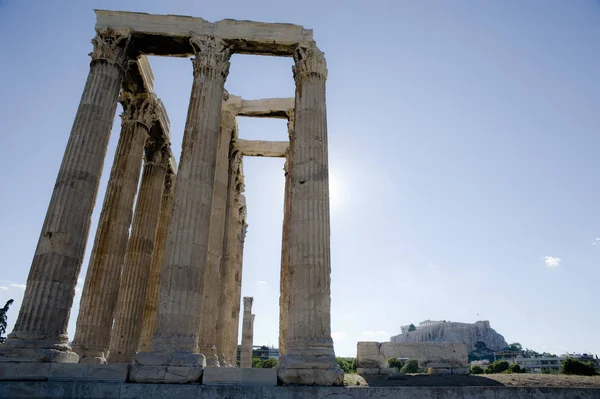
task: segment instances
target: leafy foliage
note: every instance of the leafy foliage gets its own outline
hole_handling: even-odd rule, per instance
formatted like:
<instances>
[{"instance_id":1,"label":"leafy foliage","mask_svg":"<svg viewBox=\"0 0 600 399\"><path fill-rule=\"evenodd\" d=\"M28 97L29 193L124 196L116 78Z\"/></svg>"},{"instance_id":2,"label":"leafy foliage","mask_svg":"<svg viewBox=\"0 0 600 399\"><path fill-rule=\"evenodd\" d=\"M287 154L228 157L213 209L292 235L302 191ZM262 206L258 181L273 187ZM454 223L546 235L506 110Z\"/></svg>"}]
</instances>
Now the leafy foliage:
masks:
<instances>
[{"instance_id":1,"label":"leafy foliage","mask_svg":"<svg viewBox=\"0 0 600 399\"><path fill-rule=\"evenodd\" d=\"M598 375L592 362L584 362L580 360L572 358L568 358L562 362L560 371L564 374L589 376Z\"/></svg>"},{"instance_id":2,"label":"leafy foliage","mask_svg":"<svg viewBox=\"0 0 600 399\"><path fill-rule=\"evenodd\" d=\"M10 306L14 301L15 300L11 299L6 302L6 303L3 308L0 309L0 343L4 343L6 341L6 337L3 336L6 334L7 322L7 313Z\"/></svg>"},{"instance_id":3,"label":"leafy foliage","mask_svg":"<svg viewBox=\"0 0 600 399\"><path fill-rule=\"evenodd\" d=\"M262 368L276 368L278 364L278 360L274 358L268 358L270 359L263 360L262 363Z\"/></svg>"},{"instance_id":4,"label":"leafy foliage","mask_svg":"<svg viewBox=\"0 0 600 399\"><path fill-rule=\"evenodd\" d=\"M418 361L417 359L409 359L400 370L401 372L406 374L413 373L417 373L419 372Z\"/></svg>"},{"instance_id":5,"label":"leafy foliage","mask_svg":"<svg viewBox=\"0 0 600 399\"><path fill-rule=\"evenodd\" d=\"M516 342L512 343L505 349L511 351L515 351L519 352L522 351L522 346L520 343Z\"/></svg>"},{"instance_id":6,"label":"leafy foliage","mask_svg":"<svg viewBox=\"0 0 600 399\"><path fill-rule=\"evenodd\" d=\"M479 365L475 365L471 367L470 372L472 374L482 374L484 373L484 369L480 366Z\"/></svg>"},{"instance_id":7,"label":"leafy foliage","mask_svg":"<svg viewBox=\"0 0 600 399\"><path fill-rule=\"evenodd\" d=\"M486 374L490 374L501 373L509 369L509 364L508 362L504 360L500 360L493 363L492 363L486 367L485 372Z\"/></svg>"},{"instance_id":8,"label":"leafy foliage","mask_svg":"<svg viewBox=\"0 0 600 399\"><path fill-rule=\"evenodd\" d=\"M409 326L408 331L409 332L416 331L417 329L415 325L411 323Z\"/></svg>"},{"instance_id":9,"label":"leafy foliage","mask_svg":"<svg viewBox=\"0 0 600 399\"><path fill-rule=\"evenodd\" d=\"M350 358L336 357L336 361L339 366L344 372L345 373L352 374L350 373L355 373L357 368L357 363L356 358Z\"/></svg>"},{"instance_id":10,"label":"leafy foliage","mask_svg":"<svg viewBox=\"0 0 600 399\"><path fill-rule=\"evenodd\" d=\"M404 366L404 362L401 360L396 358L396 357L392 357L388 359L388 366L391 368L395 368L399 370Z\"/></svg>"}]
</instances>

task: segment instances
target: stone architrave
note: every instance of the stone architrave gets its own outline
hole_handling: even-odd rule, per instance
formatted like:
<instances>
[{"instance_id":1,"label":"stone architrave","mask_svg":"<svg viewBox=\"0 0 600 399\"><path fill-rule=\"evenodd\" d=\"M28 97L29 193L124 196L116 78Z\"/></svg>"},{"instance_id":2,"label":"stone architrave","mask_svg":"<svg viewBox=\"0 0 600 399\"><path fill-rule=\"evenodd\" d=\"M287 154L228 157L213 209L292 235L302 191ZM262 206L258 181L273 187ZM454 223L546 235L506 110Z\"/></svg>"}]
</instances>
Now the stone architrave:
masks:
<instances>
[{"instance_id":1,"label":"stone architrave","mask_svg":"<svg viewBox=\"0 0 600 399\"><path fill-rule=\"evenodd\" d=\"M90 70L60 168L28 277L23 300L14 329L0 349L0 362L13 361L24 362L28 361L77 363L79 356L68 347L67 326L77 281L84 255L91 219L117 104L117 100L127 63L126 49L129 43L130 34L116 34L110 30L98 34L92 41L94 46Z\"/></svg>"},{"instance_id":2,"label":"stone architrave","mask_svg":"<svg viewBox=\"0 0 600 399\"><path fill-rule=\"evenodd\" d=\"M142 330L143 316L146 300L149 280L159 221L165 179L169 166L170 159L166 145L162 142L157 144L151 140L148 144L147 153L130 236L118 297L108 359L110 363L133 363L139 343Z\"/></svg>"},{"instance_id":3,"label":"stone architrave","mask_svg":"<svg viewBox=\"0 0 600 399\"><path fill-rule=\"evenodd\" d=\"M290 278L287 340L285 346L285 354L279 358L278 379L285 384L322 385L343 385L343 372L336 363L331 332L330 307L330 227L326 103L326 84L327 70L324 55L314 44L300 45L294 53L295 64L293 68L296 90L294 132L290 146L293 152L291 167L291 206L289 240L289 268Z\"/></svg>"},{"instance_id":4,"label":"stone architrave","mask_svg":"<svg viewBox=\"0 0 600 399\"><path fill-rule=\"evenodd\" d=\"M244 307L243 316L241 349L240 360L240 367L245 368L252 368L252 357L253 335L253 318L252 311L253 297L243 297Z\"/></svg>"},{"instance_id":5,"label":"stone architrave","mask_svg":"<svg viewBox=\"0 0 600 399\"><path fill-rule=\"evenodd\" d=\"M198 353L198 337L200 329L200 315L202 307L204 274L207 258L217 150L220 131L221 109L225 81L229 70L230 49L219 39L212 37L200 37L193 34L190 42L196 53L193 63L194 77L182 148L182 152L176 180L172 214L167 239L163 269L161 277L155 330L151 342L151 352L138 352L137 361L141 366L169 365L174 363L174 356L179 359L178 365L201 369L205 364L204 356ZM200 375L196 370L191 373L181 377L181 382L192 380Z\"/></svg>"},{"instance_id":6,"label":"stone architrave","mask_svg":"<svg viewBox=\"0 0 600 399\"><path fill-rule=\"evenodd\" d=\"M285 349L286 345L288 324L289 298L289 285L290 281L289 264L289 231L291 208L291 190L292 186L290 169L292 161L292 147L290 146L286 154L286 160L284 166L285 175L284 196L284 212L282 232L282 248L280 278L280 312L279 335L279 350L280 356L286 353ZM293 111L288 114L288 135L291 143L293 134Z\"/></svg>"},{"instance_id":7,"label":"stone architrave","mask_svg":"<svg viewBox=\"0 0 600 399\"><path fill-rule=\"evenodd\" d=\"M144 147L151 127L155 120L156 100L153 95L122 92L120 100L123 107L122 120L122 128L107 188L83 289L73 346L73 350L80 355L80 363L106 363L114 317L124 259L126 252L133 212L133 207L143 161Z\"/></svg>"},{"instance_id":8,"label":"stone architrave","mask_svg":"<svg viewBox=\"0 0 600 399\"><path fill-rule=\"evenodd\" d=\"M221 129L217 151L212 208L210 219L210 229L207 258L204 279L204 293L203 306L200 321L200 327L198 351L206 356L207 367L220 367L217 351L217 329L220 295L223 288L223 284L220 267L223 250L228 192L228 177L230 144L236 124L235 108L227 105L228 93L224 92L224 103L221 115Z\"/></svg>"},{"instance_id":9,"label":"stone architrave","mask_svg":"<svg viewBox=\"0 0 600 399\"><path fill-rule=\"evenodd\" d=\"M156 315L158 300L158 294L160 278L164 259L165 245L171 213L173 201L175 174L169 169L165 177L164 188L162 197L158 228L156 235L154 251L152 255L152 261L143 317L142 330L138 352L150 351L150 342L156 323Z\"/></svg>"}]
</instances>

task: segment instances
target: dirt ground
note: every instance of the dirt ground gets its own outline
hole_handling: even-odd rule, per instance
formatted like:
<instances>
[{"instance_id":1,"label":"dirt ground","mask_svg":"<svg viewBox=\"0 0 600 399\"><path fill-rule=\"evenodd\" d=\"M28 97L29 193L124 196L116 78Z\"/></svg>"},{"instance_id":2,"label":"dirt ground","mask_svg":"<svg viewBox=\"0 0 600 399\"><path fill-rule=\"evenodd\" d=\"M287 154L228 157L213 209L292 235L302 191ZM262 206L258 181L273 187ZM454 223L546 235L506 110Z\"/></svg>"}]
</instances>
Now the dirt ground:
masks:
<instances>
[{"instance_id":1,"label":"dirt ground","mask_svg":"<svg viewBox=\"0 0 600 399\"><path fill-rule=\"evenodd\" d=\"M536 374L505 374L483 375L431 375L421 374L387 377L382 375L368 376L364 378L356 374L346 374L344 384L348 386L511 386L534 387L567 387L590 388L600 388L600 376L587 377L583 376L558 375Z\"/></svg>"}]
</instances>

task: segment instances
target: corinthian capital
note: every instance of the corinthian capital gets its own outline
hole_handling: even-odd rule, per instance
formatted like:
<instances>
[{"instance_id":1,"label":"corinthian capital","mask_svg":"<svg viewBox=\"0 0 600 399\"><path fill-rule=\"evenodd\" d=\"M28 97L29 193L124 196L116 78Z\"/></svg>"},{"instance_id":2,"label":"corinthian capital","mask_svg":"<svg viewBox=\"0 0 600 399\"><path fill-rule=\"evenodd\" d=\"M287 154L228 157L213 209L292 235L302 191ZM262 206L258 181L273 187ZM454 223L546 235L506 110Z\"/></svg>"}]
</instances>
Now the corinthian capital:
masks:
<instances>
[{"instance_id":1,"label":"corinthian capital","mask_svg":"<svg viewBox=\"0 0 600 399\"><path fill-rule=\"evenodd\" d=\"M230 46L225 43L222 39L209 36L202 36L191 32L190 43L195 51L195 58L192 59L194 72L194 77L202 76L214 79L220 78L224 80L227 76L229 72L231 52Z\"/></svg>"},{"instance_id":2,"label":"corinthian capital","mask_svg":"<svg viewBox=\"0 0 600 399\"><path fill-rule=\"evenodd\" d=\"M297 81L310 76L315 76L323 80L326 80L328 72L323 52L319 50L315 43L309 44L300 44L294 51L293 56L295 63L293 69L294 79Z\"/></svg>"},{"instance_id":3,"label":"corinthian capital","mask_svg":"<svg viewBox=\"0 0 600 399\"><path fill-rule=\"evenodd\" d=\"M253 297L244 297L243 299L244 307L244 311L246 311L250 312L252 307L253 301Z\"/></svg>"},{"instance_id":4,"label":"corinthian capital","mask_svg":"<svg viewBox=\"0 0 600 399\"><path fill-rule=\"evenodd\" d=\"M121 116L123 122L131 122L140 123L146 126L149 130L157 119L158 121L158 108L157 99L154 94L144 93L138 93L122 92L119 98L119 100L123 107L123 112Z\"/></svg>"},{"instance_id":5,"label":"corinthian capital","mask_svg":"<svg viewBox=\"0 0 600 399\"><path fill-rule=\"evenodd\" d=\"M127 57L127 49L131 36L131 32L121 33L117 33L110 29L97 34L91 41L94 47L92 53L89 54L93 61L103 60L112 63L117 64L120 68L124 70Z\"/></svg>"}]
</instances>

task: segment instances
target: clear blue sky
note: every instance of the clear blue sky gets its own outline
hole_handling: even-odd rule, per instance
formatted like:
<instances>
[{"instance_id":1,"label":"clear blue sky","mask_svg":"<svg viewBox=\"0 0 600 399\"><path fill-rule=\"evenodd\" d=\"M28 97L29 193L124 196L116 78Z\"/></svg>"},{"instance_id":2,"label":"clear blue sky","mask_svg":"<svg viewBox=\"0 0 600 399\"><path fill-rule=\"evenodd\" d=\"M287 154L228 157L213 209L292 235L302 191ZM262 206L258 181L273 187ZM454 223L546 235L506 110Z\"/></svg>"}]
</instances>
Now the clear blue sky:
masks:
<instances>
[{"instance_id":1,"label":"clear blue sky","mask_svg":"<svg viewBox=\"0 0 600 399\"><path fill-rule=\"evenodd\" d=\"M326 54L329 70L327 91L332 197L332 327L337 355L354 356L358 340L387 340L405 324L431 319L471 322L485 318L507 339L539 351L600 353L598 311L600 271L600 133L600 2L594 1L303 1L52 1L0 0L0 113L4 171L0 197L0 303L14 297L15 305L9 313L10 328L15 322L30 264L87 74L95 21L94 8L199 16L211 21L227 18L294 23L313 29L318 45ZM243 295L254 296L255 344L278 343L278 294L283 191L282 159L245 159L249 227L244 258ZM226 89L247 99L293 96L292 59L234 55ZM157 94L164 102L171 120L174 152L179 157L193 70L189 59L151 58ZM285 122L240 119L241 138L285 140ZM116 117L93 220L94 233L120 128ZM73 309L69 333L73 337L80 291ZM81 276L83 280L93 237L91 233Z\"/></svg>"}]
</instances>

